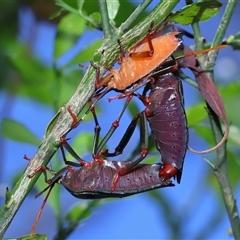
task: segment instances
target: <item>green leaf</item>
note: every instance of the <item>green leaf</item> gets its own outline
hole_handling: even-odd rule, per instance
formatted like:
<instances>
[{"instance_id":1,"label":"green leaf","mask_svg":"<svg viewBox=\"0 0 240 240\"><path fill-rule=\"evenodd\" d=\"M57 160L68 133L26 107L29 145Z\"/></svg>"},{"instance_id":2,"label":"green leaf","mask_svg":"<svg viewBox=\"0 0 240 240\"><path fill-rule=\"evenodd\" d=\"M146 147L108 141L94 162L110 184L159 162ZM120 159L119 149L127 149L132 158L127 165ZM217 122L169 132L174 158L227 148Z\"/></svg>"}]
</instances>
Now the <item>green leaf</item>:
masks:
<instances>
[{"instance_id":1,"label":"green leaf","mask_svg":"<svg viewBox=\"0 0 240 240\"><path fill-rule=\"evenodd\" d=\"M15 44L10 45L6 52L7 57L11 64L21 77L18 79L18 83L16 84L13 78L11 86L15 85L14 86L14 91L25 96L35 99L44 103L49 104L53 102L52 91L53 93L53 84L55 76L53 69L50 69L42 64L36 59L31 55L29 53L28 47L20 44L15 43Z\"/></svg>"},{"instance_id":2,"label":"green leaf","mask_svg":"<svg viewBox=\"0 0 240 240\"><path fill-rule=\"evenodd\" d=\"M48 240L48 239L47 235L42 234L38 234L34 233L34 234L22 236L23 237L13 238L3 238L6 240Z\"/></svg>"},{"instance_id":3,"label":"green leaf","mask_svg":"<svg viewBox=\"0 0 240 240\"><path fill-rule=\"evenodd\" d=\"M53 19L58 17L61 16L61 15L64 11L64 9L62 8L58 10L49 17L49 20L53 20Z\"/></svg>"},{"instance_id":4,"label":"green leaf","mask_svg":"<svg viewBox=\"0 0 240 240\"><path fill-rule=\"evenodd\" d=\"M52 130L56 123L61 112L61 109L59 109L59 110L50 121L47 126L45 131L45 135L48 136L48 135Z\"/></svg>"},{"instance_id":5,"label":"green leaf","mask_svg":"<svg viewBox=\"0 0 240 240\"><path fill-rule=\"evenodd\" d=\"M93 133L91 132L81 132L74 140L71 145L71 146L75 152L76 152L78 156L82 158L83 156L92 151L93 141ZM67 154L67 159L69 159L69 154Z\"/></svg>"},{"instance_id":6,"label":"green leaf","mask_svg":"<svg viewBox=\"0 0 240 240\"><path fill-rule=\"evenodd\" d=\"M79 53L78 52L77 56L72 59L67 65L68 66L79 64L79 63L89 61L93 56L96 50L96 49L100 48L100 47L102 43L102 39L98 40L97 40L90 44L84 49Z\"/></svg>"},{"instance_id":7,"label":"green leaf","mask_svg":"<svg viewBox=\"0 0 240 240\"><path fill-rule=\"evenodd\" d=\"M119 10L120 4L118 0L113 0L115 1L109 0L107 0L108 15L110 20L114 20Z\"/></svg>"},{"instance_id":8,"label":"green leaf","mask_svg":"<svg viewBox=\"0 0 240 240\"><path fill-rule=\"evenodd\" d=\"M60 23L59 23L57 31L57 35L55 43L55 48L54 55L55 59L59 57L73 46L84 31L85 29L85 20L79 17L81 16L78 15L73 13L69 13L61 19Z\"/></svg>"},{"instance_id":9,"label":"green leaf","mask_svg":"<svg viewBox=\"0 0 240 240\"><path fill-rule=\"evenodd\" d=\"M78 14L78 8L76 2L77 1L67 0L55 0L55 4L72 13L77 14Z\"/></svg>"},{"instance_id":10,"label":"green leaf","mask_svg":"<svg viewBox=\"0 0 240 240\"><path fill-rule=\"evenodd\" d=\"M228 143L229 143L240 146L240 128L236 126L231 125L230 128L230 130L228 138Z\"/></svg>"},{"instance_id":11,"label":"green leaf","mask_svg":"<svg viewBox=\"0 0 240 240\"><path fill-rule=\"evenodd\" d=\"M189 127L193 127L197 124L201 122L207 118L207 112L205 108L207 106L203 103L199 103L201 104L194 105L185 110L187 111L186 112L188 124Z\"/></svg>"},{"instance_id":12,"label":"green leaf","mask_svg":"<svg viewBox=\"0 0 240 240\"><path fill-rule=\"evenodd\" d=\"M1 132L3 136L10 139L15 141L29 143L38 146L40 145L40 140L28 129L25 126L18 122L14 120L4 118L1 124Z\"/></svg>"},{"instance_id":13,"label":"green leaf","mask_svg":"<svg viewBox=\"0 0 240 240\"><path fill-rule=\"evenodd\" d=\"M180 10L173 13L172 13L168 19L168 21L171 21L176 23L180 23L184 25L188 25L197 22L206 21L219 12L219 9L222 5L222 3L212 0L214 1L207 1L194 3L190 5L188 5Z\"/></svg>"},{"instance_id":14,"label":"green leaf","mask_svg":"<svg viewBox=\"0 0 240 240\"><path fill-rule=\"evenodd\" d=\"M124 22L126 21L129 16L133 13L136 8L136 4L132 1L126 0L124 1L119 1L120 4L117 15L116 16L114 19L115 26L119 26ZM141 13L139 17L136 19L132 25L133 26L134 26L141 20L147 17L149 13L145 9L145 11Z\"/></svg>"},{"instance_id":15,"label":"green leaf","mask_svg":"<svg viewBox=\"0 0 240 240\"><path fill-rule=\"evenodd\" d=\"M240 119L237 113L238 111L239 113L239 108L238 104L240 92L240 82L239 80L226 85L228 86L220 87L219 90L221 95L224 101L224 103L226 110L228 121L234 125L239 125L240 123Z\"/></svg>"},{"instance_id":16,"label":"green leaf","mask_svg":"<svg viewBox=\"0 0 240 240\"><path fill-rule=\"evenodd\" d=\"M148 154L146 158L146 160L144 160L144 164L148 164L159 163L161 159L159 152L155 151L151 152L154 154Z\"/></svg>"},{"instance_id":17,"label":"green leaf","mask_svg":"<svg viewBox=\"0 0 240 240\"><path fill-rule=\"evenodd\" d=\"M195 125L194 129L199 136L200 136L208 142L209 144L214 145L214 141L213 137L212 132L210 129L210 127L204 126L198 126L200 125L196 126Z\"/></svg>"},{"instance_id":18,"label":"green leaf","mask_svg":"<svg viewBox=\"0 0 240 240\"><path fill-rule=\"evenodd\" d=\"M101 27L101 21L100 17L101 17L99 13L99 7L97 2L95 1L77 0L78 8L79 13L81 17L91 25L97 27L99 30Z\"/></svg>"},{"instance_id":19,"label":"green leaf","mask_svg":"<svg viewBox=\"0 0 240 240\"><path fill-rule=\"evenodd\" d=\"M234 35L232 35L229 37L228 38L226 41L227 44L232 46L234 48L232 49L239 50L240 48L240 32L239 32Z\"/></svg>"},{"instance_id":20,"label":"green leaf","mask_svg":"<svg viewBox=\"0 0 240 240\"><path fill-rule=\"evenodd\" d=\"M65 74L63 72L59 77L59 85L58 85L60 90L59 90L57 98L58 104L59 107L64 105L65 103L69 101L70 97L73 95L76 90L77 87L81 81L83 76L83 73L80 69L78 70L71 71Z\"/></svg>"},{"instance_id":21,"label":"green leaf","mask_svg":"<svg viewBox=\"0 0 240 240\"><path fill-rule=\"evenodd\" d=\"M71 209L66 216L66 220L70 221L74 223L78 223L80 221L89 217L92 213L92 209L95 207L100 205L102 201L97 200L93 200L87 203L88 202L86 202L74 205Z\"/></svg>"},{"instance_id":22,"label":"green leaf","mask_svg":"<svg viewBox=\"0 0 240 240\"><path fill-rule=\"evenodd\" d=\"M131 101L128 105L128 107L127 108L132 118L137 114L141 111L140 110L137 104L133 101Z\"/></svg>"}]
</instances>

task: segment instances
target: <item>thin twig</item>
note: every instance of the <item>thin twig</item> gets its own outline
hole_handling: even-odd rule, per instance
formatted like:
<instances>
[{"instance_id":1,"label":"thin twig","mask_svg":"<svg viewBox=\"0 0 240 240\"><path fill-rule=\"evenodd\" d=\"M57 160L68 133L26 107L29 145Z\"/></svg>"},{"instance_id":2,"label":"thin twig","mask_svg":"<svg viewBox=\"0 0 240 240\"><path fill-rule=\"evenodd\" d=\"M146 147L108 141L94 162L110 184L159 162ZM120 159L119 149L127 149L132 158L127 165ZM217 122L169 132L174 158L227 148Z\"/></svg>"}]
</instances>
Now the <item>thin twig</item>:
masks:
<instances>
[{"instance_id":1,"label":"thin twig","mask_svg":"<svg viewBox=\"0 0 240 240\"><path fill-rule=\"evenodd\" d=\"M139 16L149 5L152 1L153 0L144 0L134 11L124 23L119 27L119 31L121 32L125 32Z\"/></svg>"},{"instance_id":2,"label":"thin twig","mask_svg":"<svg viewBox=\"0 0 240 240\"><path fill-rule=\"evenodd\" d=\"M229 178L229 174L227 162L227 158L226 143L217 149L217 161L214 167L214 173L218 181L222 194L225 205L232 228L233 235L236 239L240 239L240 223L238 211L235 199L234 198ZM229 0L216 34L213 41L212 46L216 46L222 43L224 36L232 15L238 1L233 0ZM211 109L207 104L208 110L209 119L214 137L216 143L220 141L223 135L221 125L218 117ZM207 60L202 58L198 58L200 66L205 70L207 70L207 75L213 80L213 70L217 56L217 51L211 51ZM197 22L192 25L195 37L196 45L199 49L202 45L202 38L199 26Z\"/></svg>"},{"instance_id":3,"label":"thin twig","mask_svg":"<svg viewBox=\"0 0 240 240\"><path fill-rule=\"evenodd\" d=\"M231 225L233 235L236 239L240 239L240 222L238 210L230 182L229 175L227 160L226 143L223 147L218 149L217 154L217 161L215 165L215 169L214 172L218 181L221 190L225 205ZM236 7L237 1L233 0L229 0L224 13L217 31L213 41L212 46L220 45L222 42L231 18ZM212 115L210 120L214 134L215 139L216 143L222 136L222 132L219 128L218 120L216 123L216 118L212 117L215 115ZM215 64L217 56L217 52L212 50L212 53L209 53L209 57L207 62L205 66L207 70L212 68ZM213 73L210 72L208 76L213 77Z\"/></svg>"},{"instance_id":4,"label":"thin twig","mask_svg":"<svg viewBox=\"0 0 240 240\"><path fill-rule=\"evenodd\" d=\"M102 27L105 40L106 38L110 38L112 34L112 28L110 24L108 12L107 4L106 0L98 0L99 9L102 21Z\"/></svg>"}]
</instances>

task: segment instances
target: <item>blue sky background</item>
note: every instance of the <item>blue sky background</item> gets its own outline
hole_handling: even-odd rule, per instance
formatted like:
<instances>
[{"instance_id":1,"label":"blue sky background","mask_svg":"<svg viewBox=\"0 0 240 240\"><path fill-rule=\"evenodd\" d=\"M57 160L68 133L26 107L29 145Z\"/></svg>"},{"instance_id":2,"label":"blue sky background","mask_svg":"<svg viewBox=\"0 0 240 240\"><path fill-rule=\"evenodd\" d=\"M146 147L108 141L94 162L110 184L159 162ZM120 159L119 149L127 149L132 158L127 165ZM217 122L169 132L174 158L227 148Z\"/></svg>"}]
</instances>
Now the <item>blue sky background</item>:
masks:
<instances>
[{"instance_id":1,"label":"blue sky background","mask_svg":"<svg viewBox=\"0 0 240 240\"><path fill-rule=\"evenodd\" d=\"M116 199L94 210L92 216L79 226L69 239L166 239L170 237L169 229L158 205L148 193L138 195L122 199ZM217 194L206 183L207 172L211 170L201 157L188 152L186 156L181 184L173 188L156 190L162 192L166 196L179 217L179 221L184 221L182 232L183 239L192 239L195 234L205 229L206 220L219 209L224 207L223 203L219 203ZM50 108L37 102L18 96L11 98L4 92L0 92L0 107L1 117L9 117L19 121L24 124L41 139L48 123L55 113ZM54 25L42 22L37 22L29 8L23 8L19 14L19 40L24 41L29 41L33 28L37 37L33 42L33 53L46 64L50 66L52 62L52 56L55 32L56 30ZM12 177L15 172L24 171L27 164L22 158L25 154L32 157L37 150L34 146L11 141L6 139L0 144L3 151L2 157L4 160L3 173L0 179L0 196L3 200L6 186L10 185ZM29 233L43 199L41 197L34 199L34 193L27 197L4 237L17 237ZM240 74L239 61L239 54L230 48L221 50L216 68L216 76L221 82L232 79ZM102 128L102 133L106 132L111 123L116 117L118 112L122 105L123 101L113 101L110 105L106 99L101 101L100 105L102 112L99 118ZM56 231L56 224L54 216L49 206L46 206L37 228L37 233L45 233L52 237ZM225 211L219 226L211 232L209 239L231 239L227 233L230 225ZM221 18L224 6L219 14L207 22L201 24L203 34L207 40L211 41ZM59 64L63 63L73 54L94 39L101 37L101 32L95 31L89 32L80 40L65 59L61 59ZM199 94L190 86L184 83L184 91L186 107L198 102ZM109 149L114 149L122 133L131 119L127 113L109 145ZM62 186L62 204L64 213L74 203L88 200L81 200L73 198ZM204 149L208 146L190 130L190 146L196 149ZM235 14L226 35L226 37L239 31L239 16ZM119 159L125 159L138 140L139 136L137 131L124 153ZM92 132L94 123L87 123L76 130L77 132L87 130ZM239 187L234 193L237 200L240 196ZM194 44L191 40L184 38L184 44ZM3 111L6 101L8 102L8 111ZM74 132L70 132L70 137L74 136ZM139 108L143 109L140 103ZM185 28L190 31L189 27Z\"/></svg>"}]
</instances>

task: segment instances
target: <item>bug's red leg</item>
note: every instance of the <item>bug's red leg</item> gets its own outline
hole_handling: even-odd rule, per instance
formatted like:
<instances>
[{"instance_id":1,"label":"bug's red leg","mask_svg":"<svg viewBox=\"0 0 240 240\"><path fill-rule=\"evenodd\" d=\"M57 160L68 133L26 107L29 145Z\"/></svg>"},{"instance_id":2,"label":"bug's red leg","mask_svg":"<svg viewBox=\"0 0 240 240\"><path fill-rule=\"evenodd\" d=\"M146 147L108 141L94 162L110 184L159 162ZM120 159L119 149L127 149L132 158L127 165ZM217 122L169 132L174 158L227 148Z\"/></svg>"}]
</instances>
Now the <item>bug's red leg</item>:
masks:
<instances>
[{"instance_id":1,"label":"bug's red leg","mask_svg":"<svg viewBox=\"0 0 240 240\"><path fill-rule=\"evenodd\" d=\"M132 171L133 168L145 158L148 153L148 137L147 124L146 117L144 112L142 112L136 116L135 115L134 123L136 127L135 121L139 119L137 118L140 118L140 145L141 143L140 152L141 153L140 157L135 160L129 161L124 168L120 168L117 172L114 177L112 186L111 191L114 191L116 187L116 185L120 177ZM125 135L130 138L134 130L131 130L128 136L128 133ZM124 143L122 143L122 146L124 147L127 145ZM129 140L128 138L127 142ZM120 141L120 143L119 146L121 143Z\"/></svg>"},{"instance_id":2,"label":"bug's red leg","mask_svg":"<svg viewBox=\"0 0 240 240\"><path fill-rule=\"evenodd\" d=\"M148 31L146 38L146 40L144 39L143 41L145 42L147 40L149 47L149 51L140 52L136 52L130 53L129 57L134 58L142 58L151 57L154 53L154 48L152 43L152 39L154 33L156 33L152 31L152 23ZM142 40L141 42L138 43L141 44L142 44Z\"/></svg>"},{"instance_id":3,"label":"bug's red leg","mask_svg":"<svg viewBox=\"0 0 240 240\"><path fill-rule=\"evenodd\" d=\"M96 152L97 155L101 152L104 146L109 139L115 131L119 125L120 120L123 114L132 98L132 95L130 95L127 99L117 119L113 122L111 127L108 132L102 140L98 146Z\"/></svg>"},{"instance_id":4,"label":"bug's red leg","mask_svg":"<svg viewBox=\"0 0 240 240\"><path fill-rule=\"evenodd\" d=\"M66 139L62 137L60 139L60 144L61 142L60 148L63 158L64 161L66 165L69 165L77 167L82 166L86 166L90 164L84 160L79 156L78 155L69 144L68 144ZM71 156L75 158L78 162L79 163L77 163L70 161L67 160L65 154L63 147L69 152Z\"/></svg>"},{"instance_id":5,"label":"bug's red leg","mask_svg":"<svg viewBox=\"0 0 240 240\"><path fill-rule=\"evenodd\" d=\"M138 121L139 119L139 114L137 114L132 120L129 125L127 129L124 134L119 143L115 149L116 150L112 153L109 153L108 149L104 151L104 155L108 157L113 157L122 154L123 151L132 136L135 129Z\"/></svg>"}]
</instances>

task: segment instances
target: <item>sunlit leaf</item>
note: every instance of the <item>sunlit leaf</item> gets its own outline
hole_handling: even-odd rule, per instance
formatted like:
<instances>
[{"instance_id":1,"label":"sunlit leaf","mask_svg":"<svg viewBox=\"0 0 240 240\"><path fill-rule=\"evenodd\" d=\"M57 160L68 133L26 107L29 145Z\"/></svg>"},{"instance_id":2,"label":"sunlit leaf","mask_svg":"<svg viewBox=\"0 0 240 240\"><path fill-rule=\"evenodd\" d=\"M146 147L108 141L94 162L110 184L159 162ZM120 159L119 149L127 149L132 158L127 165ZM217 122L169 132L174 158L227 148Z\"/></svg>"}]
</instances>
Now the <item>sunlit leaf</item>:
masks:
<instances>
[{"instance_id":1,"label":"sunlit leaf","mask_svg":"<svg viewBox=\"0 0 240 240\"><path fill-rule=\"evenodd\" d=\"M61 85L60 92L59 92L57 100L58 100L58 105L59 107L64 105L65 103L69 101L70 98L76 90L82 79L83 75L83 71L82 71L79 69L75 70L73 70L65 74L66 73L61 74L61 76L59 76L59 84Z\"/></svg>"},{"instance_id":2,"label":"sunlit leaf","mask_svg":"<svg viewBox=\"0 0 240 240\"><path fill-rule=\"evenodd\" d=\"M72 13L68 14L62 18L58 26L56 39L55 43L55 47L54 54L55 59L59 57L72 47L76 42L84 31L85 29L85 20L81 18L80 17L79 15Z\"/></svg>"},{"instance_id":3,"label":"sunlit leaf","mask_svg":"<svg viewBox=\"0 0 240 240\"><path fill-rule=\"evenodd\" d=\"M228 143L230 143L240 146L240 128L236 126L231 125L230 128L230 130L228 138Z\"/></svg>"},{"instance_id":4,"label":"sunlit leaf","mask_svg":"<svg viewBox=\"0 0 240 240\"><path fill-rule=\"evenodd\" d=\"M133 101L131 101L128 106L127 108L129 112L130 113L132 118L137 114L141 111L140 110L137 104Z\"/></svg>"},{"instance_id":5,"label":"sunlit leaf","mask_svg":"<svg viewBox=\"0 0 240 240\"><path fill-rule=\"evenodd\" d=\"M238 34L232 35L226 40L226 42L227 44L232 46L234 48L232 49L239 50L240 48L240 32L236 33Z\"/></svg>"},{"instance_id":6,"label":"sunlit leaf","mask_svg":"<svg viewBox=\"0 0 240 240\"><path fill-rule=\"evenodd\" d=\"M54 101L52 96L53 92L53 84L55 75L53 70L45 66L38 61L34 56L29 53L27 46L15 43L14 45L10 45L6 52L7 57L11 64L20 76L19 82L17 84L12 81L12 86L14 85L13 91L14 89L17 93L35 99L44 103L50 104ZM14 51L11 50L14 49Z\"/></svg>"},{"instance_id":7,"label":"sunlit leaf","mask_svg":"<svg viewBox=\"0 0 240 240\"><path fill-rule=\"evenodd\" d=\"M127 20L127 19L133 12L136 8L136 2L130 1L119 1L120 4L117 15L115 16L114 21L116 27L120 26L121 24ZM136 19L132 25L132 26L136 25L136 23L143 19L149 14L148 11L143 11L140 16Z\"/></svg>"},{"instance_id":8,"label":"sunlit leaf","mask_svg":"<svg viewBox=\"0 0 240 240\"><path fill-rule=\"evenodd\" d=\"M209 143L209 144L214 145L214 142L212 132L210 128L211 127L204 126L200 126L198 125L194 127L195 130L198 135L200 136Z\"/></svg>"},{"instance_id":9,"label":"sunlit leaf","mask_svg":"<svg viewBox=\"0 0 240 240\"><path fill-rule=\"evenodd\" d=\"M33 144L37 146L40 144L40 140L27 128L22 124L14 120L5 118L2 122L1 125L1 134L5 137L15 141L28 143Z\"/></svg>"},{"instance_id":10,"label":"sunlit leaf","mask_svg":"<svg viewBox=\"0 0 240 240\"><path fill-rule=\"evenodd\" d=\"M48 240L48 236L43 234L38 234L34 233L34 234L22 236L23 237L13 238L4 238L7 240L7 239L10 240Z\"/></svg>"},{"instance_id":11,"label":"sunlit leaf","mask_svg":"<svg viewBox=\"0 0 240 240\"><path fill-rule=\"evenodd\" d=\"M79 135L76 137L71 145L75 152L81 157L87 153L91 153L93 145L93 132L83 132L81 131Z\"/></svg>"},{"instance_id":12,"label":"sunlit leaf","mask_svg":"<svg viewBox=\"0 0 240 240\"><path fill-rule=\"evenodd\" d=\"M238 80L237 80L223 87L219 87L219 89L220 93L223 98L226 109L227 117L229 122L235 124L235 125L240 124L240 119L237 113L239 111L239 107L238 104L235 104L239 101L240 89L240 81Z\"/></svg>"},{"instance_id":13,"label":"sunlit leaf","mask_svg":"<svg viewBox=\"0 0 240 240\"><path fill-rule=\"evenodd\" d=\"M78 14L77 6L76 1L68 0L55 0L55 4L72 13L77 14Z\"/></svg>"},{"instance_id":14,"label":"sunlit leaf","mask_svg":"<svg viewBox=\"0 0 240 240\"><path fill-rule=\"evenodd\" d=\"M118 12L120 5L119 1L117 0L113 1L111 0L107 0L108 14L110 20L113 20L116 16Z\"/></svg>"},{"instance_id":15,"label":"sunlit leaf","mask_svg":"<svg viewBox=\"0 0 240 240\"><path fill-rule=\"evenodd\" d=\"M208 1L193 3L183 8L182 9L171 14L168 20L176 23L180 23L184 25L187 25L196 22L206 21L219 12L219 8L223 5L219 2L214 0L212 1Z\"/></svg>"},{"instance_id":16,"label":"sunlit leaf","mask_svg":"<svg viewBox=\"0 0 240 240\"><path fill-rule=\"evenodd\" d=\"M84 49L79 53L78 52L77 56L72 59L68 64L68 66L75 65L76 65L83 62L89 62L89 61L93 56L96 50L97 49L101 46L102 42L102 40L97 40L90 44Z\"/></svg>"},{"instance_id":17,"label":"sunlit leaf","mask_svg":"<svg viewBox=\"0 0 240 240\"><path fill-rule=\"evenodd\" d=\"M202 103L199 104L195 105L194 105L186 109L186 112L188 124L189 127L193 127L197 124L201 122L207 118L207 112L205 108L206 108L206 104Z\"/></svg>"},{"instance_id":18,"label":"sunlit leaf","mask_svg":"<svg viewBox=\"0 0 240 240\"><path fill-rule=\"evenodd\" d=\"M55 125L58 119L59 115L61 111L59 110L51 120L47 126L45 133L46 135L47 136L51 131Z\"/></svg>"},{"instance_id":19,"label":"sunlit leaf","mask_svg":"<svg viewBox=\"0 0 240 240\"><path fill-rule=\"evenodd\" d=\"M78 222L89 217L92 213L93 208L100 205L100 204L104 202L105 201L93 200L89 202L86 202L74 205L68 213L66 217L66 221L67 220L74 223L77 222Z\"/></svg>"},{"instance_id":20,"label":"sunlit leaf","mask_svg":"<svg viewBox=\"0 0 240 240\"><path fill-rule=\"evenodd\" d=\"M77 0L78 8L79 13L82 18L86 20L85 21L89 23L88 25L91 26L93 26L99 29L101 29L101 17L99 13L99 9L98 3L97 5L95 1Z\"/></svg>"},{"instance_id":21,"label":"sunlit leaf","mask_svg":"<svg viewBox=\"0 0 240 240\"><path fill-rule=\"evenodd\" d=\"M145 160L144 158L144 164L148 164L159 163L161 162L161 155L158 153L160 152L154 151L153 150L152 154L148 154L146 158Z\"/></svg>"}]
</instances>

